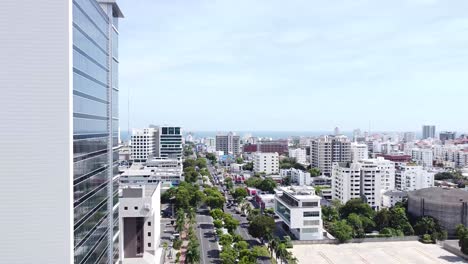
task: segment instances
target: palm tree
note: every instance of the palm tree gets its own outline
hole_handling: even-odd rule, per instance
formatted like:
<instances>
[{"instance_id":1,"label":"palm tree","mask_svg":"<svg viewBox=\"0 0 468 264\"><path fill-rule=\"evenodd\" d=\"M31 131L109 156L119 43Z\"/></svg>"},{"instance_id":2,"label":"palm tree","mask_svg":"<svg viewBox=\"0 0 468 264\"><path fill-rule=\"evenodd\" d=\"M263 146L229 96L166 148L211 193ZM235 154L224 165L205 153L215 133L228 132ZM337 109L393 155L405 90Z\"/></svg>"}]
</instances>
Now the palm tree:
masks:
<instances>
[{"instance_id":1,"label":"palm tree","mask_svg":"<svg viewBox=\"0 0 468 264\"><path fill-rule=\"evenodd\" d=\"M197 241L195 240L191 240L189 243L186 254L186 262L191 264L194 263L199 263L200 259L200 254L199 245Z\"/></svg>"},{"instance_id":2,"label":"palm tree","mask_svg":"<svg viewBox=\"0 0 468 264\"><path fill-rule=\"evenodd\" d=\"M277 248L276 253L276 258L281 260L281 262L282 264L284 259L285 260L289 252L288 252L285 244L281 242Z\"/></svg>"},{"instance_id":3,"label":"palm tree","mask_svg":"<svg viewBox=\"0 0 468 264\"><path fill-rule=\"evenodd\" d=\"M176 220L177 230L180 234L184 228L185 222L185 213L183 209L179 209L176 214Z\"/></svg>"},{"instance_id":4,"label":"palm tree","mask_svg":"<svg viewBox=\"0 0 468 264\"><path fill-rule=\"evenodd\" d=\"M287 263L290 264L297 264L299 263L297 258L293 256L292 257L292 253L287 259Z\"/></svg>"},{"instance_id":5,"label":"palm tree","mask_svg":"<svg viewBox=\"0 0 468 264\"><path fill-rule=\"evenodd\" d=\"M270 240L268 244L268 247L270 251L270 256L273 257L273 253L274 251L276 256L276 252L278 247L280 243L280 241L276 236L275 238ZM276 258L277 260L277 255Z\"/></svg>"},{"instance_id":6,"label":"palm tree","mask_svg":"<svg viewBox=\"0 0 468 264\"><path fill-rule=\"evenodd\" d=\"M196 216L196 212L195 208L191 207L190 209L189 207L188 213L188 217L190 221L191 224L194 224L196 221L195 222L196 218L195 220Z\"/></svg>"}]
</instances>

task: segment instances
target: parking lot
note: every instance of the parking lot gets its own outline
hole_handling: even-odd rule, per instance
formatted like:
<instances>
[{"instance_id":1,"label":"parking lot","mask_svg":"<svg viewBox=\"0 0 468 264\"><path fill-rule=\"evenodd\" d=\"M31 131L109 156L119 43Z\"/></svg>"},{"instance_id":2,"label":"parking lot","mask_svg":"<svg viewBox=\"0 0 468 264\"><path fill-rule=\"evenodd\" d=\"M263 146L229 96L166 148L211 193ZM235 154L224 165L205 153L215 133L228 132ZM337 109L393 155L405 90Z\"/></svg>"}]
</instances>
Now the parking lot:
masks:
<instances>
[{"instance_id":1,"label":"parking lot","mask_svg":"<svg viewBox=\"0 0 468 264\"><path fill-rule=\"evenodd\" d=\"M425 244L415 241L407 241L403 242L373 242L335 245L328 244L306 245L294 245L292 251L295 257L297 257L300 263L329 264L392 264L396 263L413 264L426 264L436 263L440 264L449 263L466 263L463 259L441 248L440 246L432 244Z\"/></svg>"}]
</instances>

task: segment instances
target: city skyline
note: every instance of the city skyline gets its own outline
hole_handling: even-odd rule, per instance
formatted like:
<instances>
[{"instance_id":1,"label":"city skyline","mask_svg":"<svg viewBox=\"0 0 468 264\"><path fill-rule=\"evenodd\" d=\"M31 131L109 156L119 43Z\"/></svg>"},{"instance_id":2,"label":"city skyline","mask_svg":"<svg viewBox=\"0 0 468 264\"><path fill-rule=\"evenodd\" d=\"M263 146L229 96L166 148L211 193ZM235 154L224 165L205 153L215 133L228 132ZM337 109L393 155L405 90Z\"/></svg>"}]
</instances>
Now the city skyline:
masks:
<instances>
[{"instance_id":1,"label":"city skyline","mask_svg":"<svg viewBox=\"0 0 468 264\"><path fill-rule=\"evenodd\" d=\"M339 126L343 131L359 128L366 131L370 121L372 131L419 131L422 124L434 124L441 130L468 131L468 127L457 117L465 115L461 106L468 93L467 85L468 57L466 50L468 35L459 33L466 31L468 21L463 12L468 6L465 1L402 0L389 3L379 3L372 1L347 2L289 1L272 1L267 3L260 1L213 2L205 1L153 1L121 2L128 18L119 30L124 37L121 46L121 130L128 129L128 89L130 89L130 127L143 127L151 123L183 125L186 129L202 131L213 130L322 130ZM447 118L451 106L462 109L455 118Z\"/></svg>"}]
</instances>

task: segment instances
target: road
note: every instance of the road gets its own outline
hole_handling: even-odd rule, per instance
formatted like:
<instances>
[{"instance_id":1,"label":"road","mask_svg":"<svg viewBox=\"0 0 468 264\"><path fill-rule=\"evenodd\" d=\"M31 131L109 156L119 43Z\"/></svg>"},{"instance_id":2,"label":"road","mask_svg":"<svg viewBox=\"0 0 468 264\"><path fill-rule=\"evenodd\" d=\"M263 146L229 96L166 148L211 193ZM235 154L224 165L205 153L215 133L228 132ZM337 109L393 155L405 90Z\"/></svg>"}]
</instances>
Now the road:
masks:
<instances>
[{"instance_id":1,"label":"road","mask_svg":"<svg viewBox=\"0 0 468 264\"><path fill-rule=\"evenodd\" d=\"M224 207L224 212L232 214L232 216L240 222L240 225L237 227L236 232L237 234L241 235L244 240L249 244L250 248L254 246L262 246L261 242L257 239L251 236L248 232L248 222L246 218L235 212L235 207L227 208L225 204ZM258 258L256 263L265 264L269 264L272 262L268 259L264 258ZM214 176L215 178L215 173L213 168L209 165L209 170L213 178ZM228 201L228 199L233 199L231 195L228 193L225 195ZM221 192L225 192L221 186L217 185L216 185Z\"/></svg>"},{"instance_id":2,"label":"road","mask_svg":"<svg viewBox=\"0 0 468 264\"><path fill-rule=\"evenodd\" d=\"M213 220L211 216L209 216L209 210L205 207L201 208L197 211L196 220L197 225L196 234L200 242L200 247L201 253L200 264L221 263L219 259L219 251L218 244L216 240L215 232L215 228L213 224Z\"/></svg>"}]
</instances>

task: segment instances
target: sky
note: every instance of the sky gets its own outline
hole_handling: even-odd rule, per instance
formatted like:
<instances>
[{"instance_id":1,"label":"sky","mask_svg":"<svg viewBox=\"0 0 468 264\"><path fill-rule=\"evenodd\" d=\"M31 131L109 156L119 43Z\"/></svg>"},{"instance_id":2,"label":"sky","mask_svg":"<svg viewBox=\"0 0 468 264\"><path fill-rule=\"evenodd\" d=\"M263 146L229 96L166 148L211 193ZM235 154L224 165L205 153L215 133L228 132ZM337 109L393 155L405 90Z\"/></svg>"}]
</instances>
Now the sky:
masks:
<instances>
[{"instance_id":1,"label":"sky","mask_svg":"<svg viewBox=\"0 0 468 264\"><path fill-rule=\"evenodd\" d=\"M468 0L320 0L120 0L119 4L125 16L119 23L120 39L119 47L120 73L120 129L145 127L149 124L167 124L183 126L186 131L314 131L331 130L338 125L343 132L357 129L379 131L420 131L423 124L435 124L438 130L468 131Z\"/></svg>"}]
</instances>

